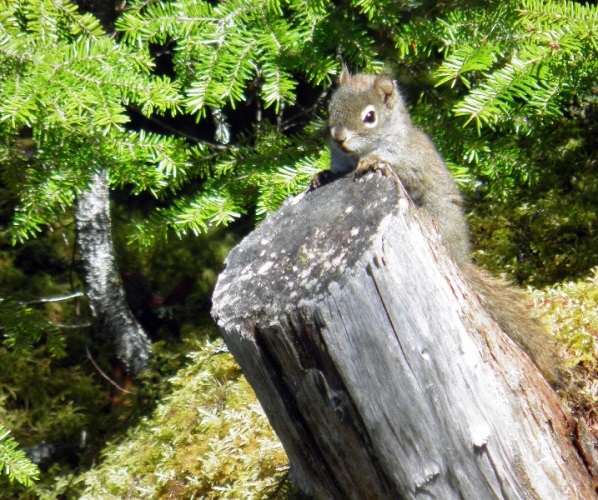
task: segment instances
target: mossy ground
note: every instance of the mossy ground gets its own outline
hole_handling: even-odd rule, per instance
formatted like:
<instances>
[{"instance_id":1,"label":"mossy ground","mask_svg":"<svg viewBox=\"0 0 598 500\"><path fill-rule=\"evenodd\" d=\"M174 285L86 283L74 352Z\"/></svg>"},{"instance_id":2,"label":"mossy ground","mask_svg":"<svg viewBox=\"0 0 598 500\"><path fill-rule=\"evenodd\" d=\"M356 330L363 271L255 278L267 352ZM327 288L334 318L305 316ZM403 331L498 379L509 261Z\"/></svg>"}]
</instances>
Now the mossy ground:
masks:
<instances>
[{"instance_id":1,"label":"mossy ground","mask_svg":"<svg viewBox=\"0 0 598 500\"><path fill-rule=\"evenodd\" d=\"M276 486L280 474L284 472L287 462L285 454L252 391L230 353L216 354L222 345L207 342L200 350L189 353L189 364L171 378L172 392L164 398L151 415L142 419L122 440L109 444L103 451L101 464L76 479L84 486L83 499L157 498L263 498Z\"/></svg>"}]
</instances>

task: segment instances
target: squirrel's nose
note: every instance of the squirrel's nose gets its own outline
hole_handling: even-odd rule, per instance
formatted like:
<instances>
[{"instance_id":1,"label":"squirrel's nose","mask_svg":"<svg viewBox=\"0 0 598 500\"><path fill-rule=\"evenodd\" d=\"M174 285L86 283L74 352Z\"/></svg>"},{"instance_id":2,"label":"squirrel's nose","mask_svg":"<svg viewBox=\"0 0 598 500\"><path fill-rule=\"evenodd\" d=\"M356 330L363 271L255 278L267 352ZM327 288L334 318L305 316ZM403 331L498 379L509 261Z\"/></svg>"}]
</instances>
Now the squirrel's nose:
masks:
<instances>
[{"instance_id":1,"label":"squirrel's nose","mask_svg":"<svg viewBox=\"0 0 598 500\"><path fill-rule=\"evenodd\" d=\"M341 146L343 143L346 139L346 130L341 127L330 127L330 132L332 139L339 143Z\"/></svg>"}]
</instances>

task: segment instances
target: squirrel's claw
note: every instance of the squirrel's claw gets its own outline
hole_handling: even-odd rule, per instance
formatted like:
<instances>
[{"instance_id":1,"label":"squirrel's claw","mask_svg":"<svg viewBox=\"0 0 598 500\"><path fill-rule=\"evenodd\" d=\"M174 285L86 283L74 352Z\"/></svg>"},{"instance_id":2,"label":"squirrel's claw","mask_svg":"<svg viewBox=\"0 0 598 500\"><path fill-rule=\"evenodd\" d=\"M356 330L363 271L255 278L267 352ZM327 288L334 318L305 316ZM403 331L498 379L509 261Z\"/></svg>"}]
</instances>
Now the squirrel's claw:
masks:
<instances>
[{"instance_id":1,"label":"squirrel's claw","mask_svg":"<svg viewBox=\"0 0 598 500\"><path fill-rule=\"evenodd\" d=\"M369 171L378 172L387 177L392 176L392 170L391 166L383 162L376 157L372 156L359 159L355 171L355 179L360 177Z\"/></svg>"}]
</instances>

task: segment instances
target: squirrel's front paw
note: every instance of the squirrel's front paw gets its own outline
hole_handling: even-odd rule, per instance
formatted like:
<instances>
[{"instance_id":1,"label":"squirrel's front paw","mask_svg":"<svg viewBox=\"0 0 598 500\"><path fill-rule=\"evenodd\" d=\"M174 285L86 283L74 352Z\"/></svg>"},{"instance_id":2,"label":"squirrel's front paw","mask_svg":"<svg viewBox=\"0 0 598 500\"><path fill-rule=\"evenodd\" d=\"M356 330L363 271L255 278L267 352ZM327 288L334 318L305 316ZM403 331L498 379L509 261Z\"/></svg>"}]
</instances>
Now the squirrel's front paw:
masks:
<instances>
[{"instance_id":1,"label":"squirrel's front paw","mask_svg":"<svg viewBox=\"0 0 598 500\"><path fill-rule=\"evenodd\" d=\"M339 176L335 173L329 170L324 170L315 175L311 180L308 188L306 192L310 192L320 187L331 182Z\"/></svg>"},{"instance_id":2,"label":"squirrel's front paw","mask_svg":"<svg viewBox=\"0 0 598 500\"><path fill-rule=\"evenodd\" d=\"M370 156L359 159L355 171L355 178L360 177L369 171L379 172L383 175L388 176L391 174L391 168L388 164L383 162L374 156Z\"/></svg>"}]
</instances>

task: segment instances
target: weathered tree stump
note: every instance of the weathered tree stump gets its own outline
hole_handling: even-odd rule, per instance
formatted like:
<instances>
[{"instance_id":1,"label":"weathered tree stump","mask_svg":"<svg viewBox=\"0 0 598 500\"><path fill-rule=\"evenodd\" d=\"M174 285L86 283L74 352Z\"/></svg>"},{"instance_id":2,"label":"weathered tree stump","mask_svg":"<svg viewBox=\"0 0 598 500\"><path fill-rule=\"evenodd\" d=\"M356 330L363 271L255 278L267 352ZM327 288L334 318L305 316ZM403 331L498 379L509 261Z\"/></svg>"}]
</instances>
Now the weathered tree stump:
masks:
<instances>
[{"instance_id":1,"label":"weathered tree stump","mask_svg":"<svg viewBox=\"0 0 598 500\"><path fill-rule=\"evenodd\" d=\"M528 359L490 318L442 246L433 225L422 212L414 209L394 181L374 174L360 179L344 178L292 200L271 216L232 251L214 292L212 312L230 349L256 393L288 455L299 488L319 498L538 498L543 499L590 498L595 495L587 470L571 440L575 425L555 394Z\"/></svg>"}]
</instances>

